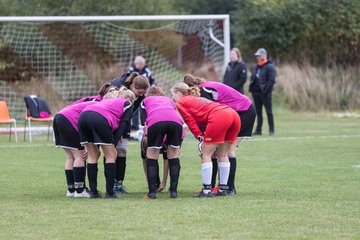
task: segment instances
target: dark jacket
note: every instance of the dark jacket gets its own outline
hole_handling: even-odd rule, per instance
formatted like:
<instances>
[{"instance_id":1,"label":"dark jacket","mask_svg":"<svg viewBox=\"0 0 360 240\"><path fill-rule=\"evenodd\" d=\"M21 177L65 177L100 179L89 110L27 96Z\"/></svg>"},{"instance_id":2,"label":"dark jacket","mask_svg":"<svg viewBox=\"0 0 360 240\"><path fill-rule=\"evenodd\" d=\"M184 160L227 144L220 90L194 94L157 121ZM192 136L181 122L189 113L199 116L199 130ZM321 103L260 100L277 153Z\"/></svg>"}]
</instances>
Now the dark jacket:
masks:
<instances>
[{"instance_id":1,"label":"dark jacket","mask_svg":"<svg viewBox=\"0 0 360 240\"><path fill-rule=\"evenodd\" d=\"M148 67L146 66L141 70L135 68L135 65L132 65L128 70L127 72L130 73L135 72L140 73L138 74L145 77L149 80L150 86L155 84L155 80L152 76L152 73Z\"/></svg>"},{"instance_id":2,"label":"dark jacket","mask_svg":"<svg viewBox=\"0 0 360 240\"><path fill-rule=\"evenodd\" d=\"M276 70L274 65L269 61L264 64L265 65L259 66L257 63L253 68L251 78L250 80L249 91L253 93L261 93L265 94L271 92L275 83L276 74Z\"/></svg>"},{"instance_id":3,"label":"dark jacket","mask_svg":"<svg viewBox=\"0 0 360 240\"><path fill-rule=\"evenodd\" d=\"M245 63L241 61L242 62L230 62L227 67L225 72L224 77L223 83L233 88L243 94L244 93L244 89L243 87L246 81L247 75L247 67Z\"/></svg>"},{"instance_id":4,"label":"dark jacket","mask_svg":"<svg viewBox=\"0 0 360 240\"><path fill-rule=\"evenodd\" d=\"M125 73L120 76L115 78L111 81L111 86L117 87L118 88L122 88L120 87L124 86L129 89L130 89L130 87L128 83L126 81L127 77L130 76L130 73ZM133 112L139 107L141 102L145 97L143 96L139 96L138 98L137 96L133 104Z\"/></svg>"}]
</instances>

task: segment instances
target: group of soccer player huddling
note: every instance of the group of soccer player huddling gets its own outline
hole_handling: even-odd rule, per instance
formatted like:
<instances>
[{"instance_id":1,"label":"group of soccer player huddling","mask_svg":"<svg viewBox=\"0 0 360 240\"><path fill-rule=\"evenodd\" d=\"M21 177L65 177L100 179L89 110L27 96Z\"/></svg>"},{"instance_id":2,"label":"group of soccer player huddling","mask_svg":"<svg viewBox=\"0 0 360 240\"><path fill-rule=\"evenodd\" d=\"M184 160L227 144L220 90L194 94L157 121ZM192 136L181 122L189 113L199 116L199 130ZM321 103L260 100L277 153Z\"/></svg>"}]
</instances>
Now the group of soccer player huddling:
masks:
<instances>
[{"instance_id":1,"label":"group of soccer player huddling","mask_svg":"<svg viewBox=\"0 0 360 240\"><path fill-rule=\"evenodd\" d=\"M183 81L175 84L171 88L172 99L166 96L161 88L150 84L147 78L135 72L125 74L102 86L96 96L87 96L65 107L55 115L53 124L56 146L61 147L66 153L65 173L67 182L67 197L94 198L119 198L120 194L129 194L123 184L126 168L127 147L130 137L130 123L133 113L138 109L140 113L140 122L145 126L141 142L141 156L148 185L148 193L143 197L149 199L155 199L157 193L165 189L166 181L168 174L170 179L169 198L176 198L178 194L178 187L180 172L180 147L185 137L184 122L198 141L198 153L201 159L202 189L192 197L201 198L219 196L235 195L236 150L242 138L247 138L251 137L256 114L255 108L249 98L223 83L209 81L189 74L185 75ZM98 189L97 179L98 175L98 161L100 156L103 152L104 170L106 185L106 192L102 195ZM158 160L161 152L164 156L164 172L163 181L160 181ZM84 183L87 174L88 186Z\"/></svg>"}]
</instances>

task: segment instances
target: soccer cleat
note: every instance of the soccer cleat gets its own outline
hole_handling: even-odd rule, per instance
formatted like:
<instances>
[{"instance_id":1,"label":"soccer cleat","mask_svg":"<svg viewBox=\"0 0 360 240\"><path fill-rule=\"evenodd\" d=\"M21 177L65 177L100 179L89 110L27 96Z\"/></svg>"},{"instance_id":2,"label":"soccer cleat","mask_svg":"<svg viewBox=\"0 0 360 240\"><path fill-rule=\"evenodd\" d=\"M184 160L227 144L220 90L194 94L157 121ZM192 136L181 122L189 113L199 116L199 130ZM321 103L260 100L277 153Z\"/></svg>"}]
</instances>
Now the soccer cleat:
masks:
<instances>
[{"instance_id":1,"label":"soccer cleat","mask_svg":"<svg viewBox=\"0 0 360 240\"><path fill-rule=\"evenodd\" d=\"M90 198L90 194L85 188L81 193L77 193L75 190L74 197L77 198Z\"/></svg>"},{"instance_id":2,"label":"soccer cleat","mask_svg":"<svg viewBox=\"0 0 360 240\"><path fill-rule=\"evenodd\" d=\"M215 193L210 193L214 196L226 196L227 195L227 191L225 190L218 189L220 190Z\"/></svg>"},{"instance_id":3,"label":"soccer cleat","mask_svg":"<svg viewBox=\"0 0 360 240\"><path fill-rule=\"evenodd\" d=\"M148 194L144 196L144 199L156 199L156 193L148 193Z\"/></svg>"},{"instance_id":4,"label":"soccer cleat","mask_svg":"<svg viewBox=\"0 0 360 240\"><path fill-rule=\"evenodd\" d=\"M236 190L234 189L232 190L227 190L227 194L228 196L232 196L236 195Z\"/></svg>"},{"instance_id":5,"label":"soccer cleat","mask_svg":"<svg viewBox=\"0 0 360 240\"><path fill-rule=\"evenodd\" d=\"M92 193L94 192L90 191L90 198L102 198L102 196L100 192Z\"/></svg>"},{"instance_id":6,"label":"soccer cleat","mask_svg":"<svg viewBox=\"0 0 360 240\"><path fill-rule=\"evenodd\" d=\"M69 197L74 197L74 193L76 192L70 192L68 189L66 196Z\"/></svg>"},{"instance_id":7,"label":"soccer cleat","mask_svg":"<svg viewBox=\"0 0 360 240\"><path fill-rule=\"evenodd\" d=\"M193 198L205 198L212 197L211 192L207 193L203 192L205 191L203 190L197 193L198 194L193 195Z\"/></svg>"},{"instance_id":8,"label":"soccer cleat","mask_svg":"<svg viewBox=\"0 0 360 240\"><path fill-rule=\"evenodd\" d=\"M177 192L175 191L170 191L169 195L171 199L172 198L177 198Z\"/></svg>"},{"instance_id":9,"label":"soccer cleat","mask_svg":"<svg viewBox=\"0 0 360 240\"><path fill-rule=\"evenodd\" d=\"M220 187L221 186L217 186L213 188L212 187L211 193L215 194L216 193L219 191Z\"/></svg>"},{"instance_id":10,"label":"soccer cleat","mask_svg":"<svg viewBox=\"0 0 360 240\"><path fill-rule=\"evenodd\" d=\"M120 198L118 194L115 192L114 192L111 194L106 193L105 198Z\"/></svg>"},{"instance_id":11,"label":"soccer cleat","mask_svg":"<svg viewBox=\"0 0 360 240\"><path fill-rule=\"evenodd\" d=\"M123 183L117 182L115 182L114 185L113 191L115 191L117 193L125 194L129 194L129 193L126 189L122 184Z\"/></svg>"}]
</instances>

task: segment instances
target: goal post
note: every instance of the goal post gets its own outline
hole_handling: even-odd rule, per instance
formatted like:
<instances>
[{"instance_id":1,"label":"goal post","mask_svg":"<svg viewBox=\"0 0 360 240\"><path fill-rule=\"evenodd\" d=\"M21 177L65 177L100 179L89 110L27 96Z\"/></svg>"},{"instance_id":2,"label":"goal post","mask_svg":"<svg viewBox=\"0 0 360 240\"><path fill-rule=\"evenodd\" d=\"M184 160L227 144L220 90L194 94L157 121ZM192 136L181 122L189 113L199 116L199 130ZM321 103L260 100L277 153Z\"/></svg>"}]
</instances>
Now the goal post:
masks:
<instances>
[{"instance_id":1,"label":"goal post","mask_svg":"<svg viewBox=\"0 0 360 240\"><path fill-rule=\"evenodd\" d=\"M230 46L230 36L229 15L154 15L150 16L88 16L0 17L0 98L4 98L8 103L11 112L18 117L22 117L24 108L23 97L30 94L37 94L47 99L54 113L65 105L79 98L96 93L99 86L126 71L137 55L141 55L145 58L157 84L165 89L168 94L171 85L180 80L187 71L196 74L199 69L214 73L208 78L221 81L229 58ZM133 27L138 22L142 28ZM154 28L150 23L156 23Z\"/></svg>"}]
</instances>

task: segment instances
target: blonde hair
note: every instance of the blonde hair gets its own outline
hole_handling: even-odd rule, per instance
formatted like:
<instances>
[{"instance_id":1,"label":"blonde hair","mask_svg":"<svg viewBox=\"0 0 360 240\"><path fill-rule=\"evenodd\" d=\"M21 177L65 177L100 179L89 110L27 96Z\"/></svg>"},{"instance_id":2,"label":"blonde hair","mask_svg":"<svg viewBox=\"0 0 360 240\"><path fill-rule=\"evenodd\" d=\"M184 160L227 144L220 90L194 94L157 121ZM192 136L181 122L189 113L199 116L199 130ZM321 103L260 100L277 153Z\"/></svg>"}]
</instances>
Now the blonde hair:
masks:
<instances>
[{"instance_id":1,"label":"blonde hair","mask_svg":"<svg viewBox=\"0 0 360 240\"><path fill-rule=\"evenodd\" d=\"M198 87L194 86L195 87L190 87L186 84L182 82L178 83L176 83L171 89L172 92L179 92L184 95L189 94L197 97L200 96L200 89Z\"/></svg>"},{"instance_id":2,"label":"blonde hair","mask_svg":"<svg viewBox=\"0 0 360 240\"><path fill-rule=\"evenodd\" d=\"M162 88L155 86L151 86L148 91L146 95L147 96L165 96L164 91L163 92Z\"/></svg>"},{"instance_id":3,"label":"blonde hair","mask_svg":"<svg viewBox=\"0 0 360 240\"><path fill-rule=\"evenodd\" d=\"M233 48L229 51L234 51L236 54L238 58L238 62L242 61L242 58L240 50L237 48Z\"/></svg>"},{"instance_id":4,"label":"blonde hair","mask_svg":"<svg viewBox=\"0 0 360 240\"><path fill-rule=\"evenodd\" d=\"M119 97L119 89L117 88L110 88L108 92L103 96L103 99L110 99Z\"/></svg>"},{"instance_id":5,"label":"blonde hair","mask_svg":"<svg viewBox=\"0 0 360 240\"><path fill-rule=\"evenodd\" d=\"M189 86L189 87L198 86L203 82L205 81L204 79L197 77L194 76L190 74L186 74L184 77L183 82Z\"/></svg>"},{"instance_id":6,"label":"blonde hair","mask_svg":"<svg viewBox=\"0 0 360 240\"><path fill-rule=\"evenodd\" d=\"M118 92L118 97L126 98L127 99L132 103L135 101L136 97L134 93L130 90L123 86L123 87L120 88Z\"/></svg>"}]
</instances>

